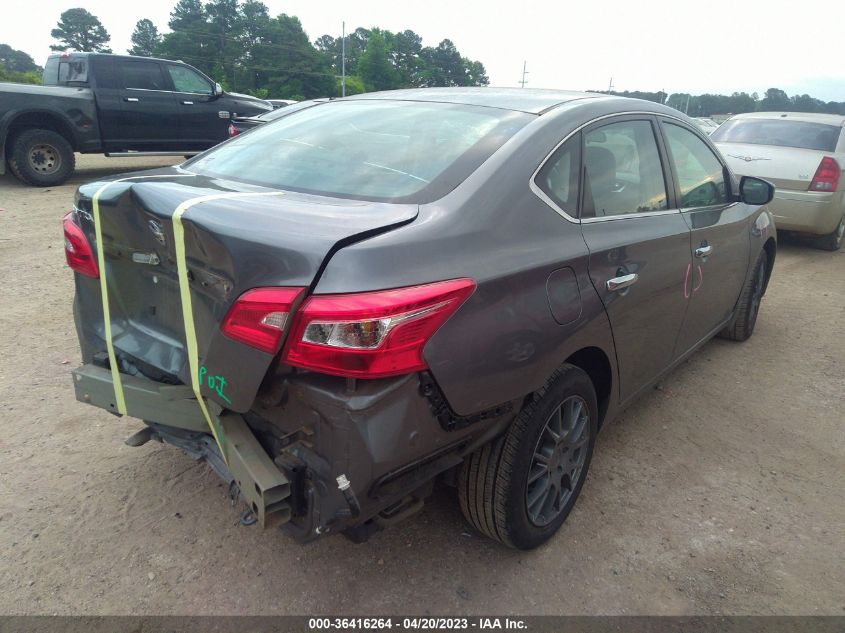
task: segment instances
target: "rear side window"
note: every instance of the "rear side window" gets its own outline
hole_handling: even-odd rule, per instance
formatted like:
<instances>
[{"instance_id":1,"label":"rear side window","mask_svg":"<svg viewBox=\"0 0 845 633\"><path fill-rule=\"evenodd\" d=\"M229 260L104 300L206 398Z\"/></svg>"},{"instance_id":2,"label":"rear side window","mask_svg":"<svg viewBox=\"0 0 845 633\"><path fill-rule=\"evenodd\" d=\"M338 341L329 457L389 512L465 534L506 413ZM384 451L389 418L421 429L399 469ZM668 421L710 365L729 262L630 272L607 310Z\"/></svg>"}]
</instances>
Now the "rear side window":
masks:
<instances>
[{"instance_id":1,"label":"rear side window","mask_svg":"<svg viewBox=\"0 0 845 633\"><path fill-rule=\"evenodd\" d=\"M736 119L726 121L710 137L716 142L756 144L808 149L831 152L835 150L842 127L820 123L771 119Z\"/></svg>"},{"instance_id":2,"label":"rear side window","mask_svg":"<svg viewBox=\"0 0 845 633\"><path fill-rule=\"evenodd\" d=\"M303 109L256 128L248 134L238 136L185 165L189 171L283 189L365 200L423 203L438 199L462 182L506 141L535 116L519 112L482 107L420 102L358 99L326 103Z\"/></svg>"},{"instance_id":3,"label":"rear side window","mask_svg":"<svg viewBox=\"0 0 845 633\"><path fill-rule=\"evenodd\" d=\"M196 72L184 66L167 65L167 70L174 86L175 91L179 92L212 95L212 87L208 81Z\"/></svg>"},{"instance_id":4,"label":"rear side window","mask_svg":"<svg viewBox=\"0 0 845 633\"><path fill-rule=\"evenodd\" d=\"M118 60L118 75L123 78L123 87L129 89L156 90L168 90L169 88L165 81L159 64L155 62L122 60Z\"/></svg>"},{"instance_id":5,"label":"rear side window","mask_svg":"<svg viewBox=\"0 0 845 633\"><path fill-rule=\"evenodd\" d=\"M577 216L578 194L578 184L580 165L581 136L579 132L562 145L543 166L537 175L535 182L540 189L564 212L573 217Z\"/></svg>"},{"instance_id":6,"label":"rear side window","mask_svg":"<svg viewBox=\"0 0 845 633\"><path fill-rule=\"evenodd\" d=\"M86 60L78 60L60 61L58 72L58 82L61 84L71 82L87 82L87 65Z\"/></svg>"},{"instance_id":7,"label":"rear side window","mask_svg":"<svg viewBox=\"0 0 845 633\"><path fill-rule=\"evenodd\" d=\"M677 125L666 123L664 127L672 161L681 191L681 207L698 207L724 204L728 202L728 193L723 166L710 149L700 138L691 132Z\"/></svg>"},{"instance_id":8,"label":"rear side window","mask_svg":"<svg viewBox=\"0 0 845 633\"><path fill-rule=\"evenodd\" d=\"M584 201L582 217L601 217L664 210L668 208L668 199L661 161L652 125L649 121L635 121L613 123L584 133Z\"/></svg>"}]
</instances>

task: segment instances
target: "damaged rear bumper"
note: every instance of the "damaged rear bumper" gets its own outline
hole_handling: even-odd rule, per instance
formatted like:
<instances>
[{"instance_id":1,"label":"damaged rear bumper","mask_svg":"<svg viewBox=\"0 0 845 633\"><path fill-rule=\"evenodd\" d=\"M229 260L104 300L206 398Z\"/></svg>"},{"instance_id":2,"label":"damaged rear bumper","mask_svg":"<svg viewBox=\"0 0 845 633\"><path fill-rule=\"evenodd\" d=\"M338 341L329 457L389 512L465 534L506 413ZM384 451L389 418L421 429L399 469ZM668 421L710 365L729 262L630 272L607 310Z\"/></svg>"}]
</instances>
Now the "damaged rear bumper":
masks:
<instances>
[{"instance_id":1,"label":"damaged rear bumper","mask_svg":"<svg viewBox=\"0 0 845 633\"><path fill-rule=\"evenodd\" d=\"M196 459L205 459L226 483L234 483L263 526L279 524L298 541L306 542L328 533L341 532L357 541L418 511L433 488L434 479L458 466L465 456L502 432L513 417L511 406L468 418L455 419L429 377L413 375L382 381L352 381L314 374L278 379L248 413L241 415L207 402L213 423L223 430L228 460L224 460L189 386L168 385L143 377L121 373L127 414L146 421L150 437L175 445ZM77 400L117 413L110 370L88 363L73 371Z\"/></svg>"},{"instance_id":2,"label":"damaged rear bumper","mask_svg":"<svg viewBox=\"0 0 845 633\"><path fill-rule=\"evenodd\" d=\"M152 422L152 436L177 446L196 459L204 458L227 484L235 481L243 498L263 527L285 523L291 519L291 487L289 478L272 460L255 437L241 415L209 406L209 413L215 417L226 438L227 459L223 458L215 442L208 433L208 427L190 389L185 386L162 385L146 379L122 375L127 414ZM115 412L114 391L110 370L93 365L83 365L72 372L77 400Z\"/></svg>"}]
</instances>

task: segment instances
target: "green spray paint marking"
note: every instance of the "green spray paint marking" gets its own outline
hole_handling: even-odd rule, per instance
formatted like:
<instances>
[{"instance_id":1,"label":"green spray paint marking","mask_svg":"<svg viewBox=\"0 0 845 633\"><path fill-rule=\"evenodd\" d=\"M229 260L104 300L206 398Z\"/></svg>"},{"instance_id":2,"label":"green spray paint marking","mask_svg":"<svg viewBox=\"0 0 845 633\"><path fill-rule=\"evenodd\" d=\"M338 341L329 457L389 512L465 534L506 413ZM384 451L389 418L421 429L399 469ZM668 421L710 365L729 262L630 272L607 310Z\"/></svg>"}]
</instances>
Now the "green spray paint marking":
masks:
<instances>
[{"instance_id":1,"label":"green spray paint marking","mask_svg":"<svg viewBox=\"0 0 845 633\"><path fill-rule=\"evenodd\" d=\"M216 392L219 397L223 399L226 403L231 404L231 400L224 393L227 381L222 375L209 375L206 366L201 366L199 370L199 382L201 386L205 382L208 388Z\"/></svg>"}]
</instances>

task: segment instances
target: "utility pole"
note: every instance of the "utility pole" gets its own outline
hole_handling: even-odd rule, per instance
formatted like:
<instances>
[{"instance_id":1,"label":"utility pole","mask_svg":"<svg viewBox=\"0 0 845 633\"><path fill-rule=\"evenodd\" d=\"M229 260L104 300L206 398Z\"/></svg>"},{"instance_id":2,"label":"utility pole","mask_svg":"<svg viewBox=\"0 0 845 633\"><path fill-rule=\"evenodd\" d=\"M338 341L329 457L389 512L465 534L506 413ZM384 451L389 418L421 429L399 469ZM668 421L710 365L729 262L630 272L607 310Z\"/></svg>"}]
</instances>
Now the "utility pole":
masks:
<instances>
[{"instance_id":1,"label":"utility pole","mask_svg":"<svg viewBox=\"0 0 845 633\"><path fill-rule=\"evenodd\" d=\"M342 23L342 97L345 97L346 82L345 69L345 20Z\"/></svg>"},{"instance_id":2,"label":"utility pole","mask_svg":"<svg viewBox=\"0 0 845 633\"><path fill-rule=\"evenodd\" d=\"M529 71L528 72L526 68L527 66L527 61L528 60L524 61L522 75L522 80L518 83L520 83L522 88L524 88L527 82L526 78L525 78Z\"/></svg>"},{"instance_id":3,"label":"utility pole","mask_svg":"<svg viewBox=\"0 0 845 633\"><path fill-rule=\"evenodd\" d=\"M690 103L690 99L691 95L689 94L688 94L686 102L685 110L685 114L688 114L689 105Z\"/></svg>"},{"instance_id":4,"label":"utility pole","mask_svg":"<svg viewBox=\"0 0 845 633\"><path fill-rule=\"evenodd\" d=\"M612 92L614 86L613 85L613 78L611 75L609 82L608 89L608 93Z\"/></svg>"}]
</instances>

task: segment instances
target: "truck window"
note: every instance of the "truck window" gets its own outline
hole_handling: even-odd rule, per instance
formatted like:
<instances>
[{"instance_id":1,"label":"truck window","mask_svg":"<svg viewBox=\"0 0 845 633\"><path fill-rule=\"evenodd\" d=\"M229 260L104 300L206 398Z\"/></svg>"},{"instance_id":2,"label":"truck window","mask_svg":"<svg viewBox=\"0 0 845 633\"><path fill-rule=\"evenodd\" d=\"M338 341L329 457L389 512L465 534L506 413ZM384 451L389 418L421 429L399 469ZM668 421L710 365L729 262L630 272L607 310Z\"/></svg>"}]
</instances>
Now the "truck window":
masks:
<instances>
[{"instance_id":1,"label":"truck window","mask_svg":"<svg viewBox=\"0 0 845 633\"><path fill-rule=\"evenodd\" d=\"M174 86L175 92L179 92L212 95L212 88L209 81L191 69L184 66L166 65L167 69Z\"/></svg>"},{"instance_id":2,"label":"truck window","mask_svg":"<svg viewBox=\"0 0 845 633\"><path fill-rule=\"evenodd\" d=\"M83 60L70 60L68 61L60 61L58 72L58 82L61 84L72 82L87 82L87 63Z\"/></svg>"},{"instance_id":3,"label":"truck window","mask_svg":"<svg viewBox=\"0 0 845 633\"><path fill-rule=\"evenodd\" d=\"M166 91L170 89L166 83L158 62L123 60L119 60L117 66L118 76L123 76L123 86L127 89L152 90Z\"/></svg>"},{"instance_id":4,"label":"truck window","mask_svg":"<svg viewBox=\"0 0 845 633\"><path fill-rule=\"evenodd\" d=\"M56 58L48 58L43 71L42 80L43 85L56 85L58 80L58 70L59 60Z\"/></svg>"}]
</instances>

